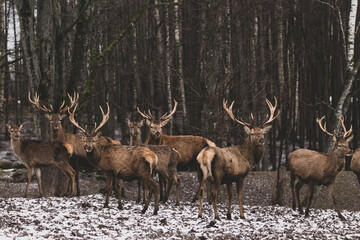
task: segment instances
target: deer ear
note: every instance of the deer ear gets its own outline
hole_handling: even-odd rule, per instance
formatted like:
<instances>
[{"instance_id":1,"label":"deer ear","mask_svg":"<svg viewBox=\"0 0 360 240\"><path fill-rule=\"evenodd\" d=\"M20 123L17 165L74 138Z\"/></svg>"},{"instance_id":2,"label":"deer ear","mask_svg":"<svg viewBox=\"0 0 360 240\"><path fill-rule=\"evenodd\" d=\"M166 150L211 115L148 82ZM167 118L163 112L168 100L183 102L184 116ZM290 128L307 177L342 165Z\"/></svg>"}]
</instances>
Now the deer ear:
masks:
<instances>
[{"instance_id":1,"label":"deer ear","mask_svg":"<svg viewBox=\"0 0 360 240\"><path fill-rule=\"evenodd\" d=\"M75 135L81 139L84 139L85 135L83 132L79 132Z\"/></svg>"},{"instance_id":2,"label":"deer ear","mask_svg":"<svg viewBox=\"0 0 360 240\"><path fill-rule=\"evenodd\" d=\"M146 119L145 123L146 121L146 125L150 126L151 125L151 121L147 119Z\"/></svg>"},{"instance_id":3,"label":"deer ear","mask_svg":"<svg viewBox=\"0 0 360 240\"><path fill-rule=\"evenodd\" d=\"M161 127L163 127L171 121L171 118L169 118L163 121L161 121Z\"/></svg>"},{"instance_id":4,"label":"deer ear","mask_svg":"<svg viewBox=\"0 0 360 240\"><path fill-rule=\"evenodd\" d=\"M22 123L19 127L19 132L22 128L22 127L27 123L26 122Z\"/></svg>"},{"instance_id":5,"label":"deer ear","mask_svg":"<svg viewBox=\"0 0 360 240\"><path fill-rule=\"evenodd\" d=\"M6 123L6 127L10 130L11 130L11 125L7 124Z\"/></svg>"},{"instance_id":6,"label":"deer ear","mask_svg":"<svg viewBox=\"0 0 360 240\"><path fill-rule=\"evenodd\" d=\"M100 138L101 134L101 132L98 132L95 136L97 139Z\"/></svg>"},{"instance_id":7,"label":"deer ear","mask_svg":"<svg viewBox=\"0 0 360 240\"><path fill-rule=\"evenodd\" d=\"M248 126L244 125L244 129L247 135L250 135L252 132L252 128L251 130Z\"/></svg>"},{"instance_id":8,"label":"deer ear","mask_svg":"<svg viewBox=\"0 0 360 240\"><path fill-rule=\"evenodd\" d=\"M51 120L51 118L49 114L45 114L45 117L49 120Z\"/></svg>"},{"instance_id":9,"label":"deer ear","mask_svg":"<svg viewBox=\"0 0 360 240\"><path fill-rule=\"evenodd\" d=\"M129 118L127 118L125 119L128 126L130 127L131 122L130 122Z\"/></svg>"},{"instance_id":10,"label":"deer ear","mask_svg":"<svg viewBox=\"0 0 360 240\"><path fill-rule=\"evenodd\" d=\"M143 120L141 120L139 124L140 126L141 127L142 127L145 121Z\"/></svg>"},{"instance_id":11,"label":"deer ear","mask_svg":"<svg viewBox=\"0 0 360 240\"><path fill-rule=\"evenodd\" d=\"M346 140L347 143L351 142L353 139L354 135L353 134L349 136Z\"/></svg>"},{"instance_id":12,"label":"deer ear","mask_svg":"<svg viewBox=\"0 0 360 240\"><path fill-rule=\"evenodd\" d=\"M334 135L333 134L332 141L334 142L338 141L337 140L336 136Z\"/></svg>"},{"instance_id":13,"label":"deer ear","mask_svg":"<svg viewBox=\"0 0 360 240\"><path fill-rule=\"evenodd\" d=\"M263 133L267 133L271 128L273 126L270 125L265 126L262 130L263 130Z\"/></svg>"},{"instance_id":14,"label":"deer ear","mask_svg":"<svg viewBox=\"0 0 360 240\"><path fill-rule=\"evenodd\" d=\"M60 120L62 120L67 117L67 114L63 114L60 116Z\"/></svg>"}]
</instances>

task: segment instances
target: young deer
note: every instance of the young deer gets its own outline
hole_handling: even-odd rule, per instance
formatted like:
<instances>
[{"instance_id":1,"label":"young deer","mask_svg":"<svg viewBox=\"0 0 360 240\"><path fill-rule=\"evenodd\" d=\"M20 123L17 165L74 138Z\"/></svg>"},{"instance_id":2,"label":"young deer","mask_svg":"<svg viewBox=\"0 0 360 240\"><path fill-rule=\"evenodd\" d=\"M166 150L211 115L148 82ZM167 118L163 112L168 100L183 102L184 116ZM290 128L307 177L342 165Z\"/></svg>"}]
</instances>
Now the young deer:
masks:
<instances>
[{"instance_id":1,"label":"young deer","mask_svg":"<svg viewBox=\"0 0 360 240\"><path fill-rule=\"evenodd\" d=\"M41 172L39 167L46 166L56 166L66 175L67 181L67 187L61 196L63 196L70 191L69 186L71 179L71 191L69 195L73 196L75 192L74 170L69 164L69 160L73 152L73 147L69 144L63 143L59 141L49 141L27 140L23 139L20 132L24 124L23 122L19 127L6 124L9 130L11 138L11 146L13 151L27 168L27 184L25 193L25 197L28 197L29 186L34 170L36 175L39 191L39 197L43 196L41 181Z\"/></svg>"},{"instance_id":2,"label":"young deer","mask_svg":"<svg viewBox=\"0 0 360 240\"><path fill-rule=\"evenodd\" d=\"M160 201L167 202L171 188L173 182L175 182L177 190L177 195L176 206L180 205L180 182L178 178L177 168L178 160L180 155L174 148L170 146L158 145L143 145L141 138L141 128L143 124L143 120L139 122L133 121L126 119L128 125L130 129L130 146L143 146L147 147L152 151L158 156L158 163L155 169L155 172L158 173L159 178L160 194ZM145 200L145 190L143 186L139 180L138 185L138 197L137 202L141 202L141 185L143 188L143 195Z\"/></svg>"},{"instance_id":3,"label":"young deer","mask_svg":"<svg viewBox=\"0 0 360 240\"><path fill-rule=\"evenodd\" d=\"M352 158L350 167L352 171L356 174L359 184L360 184L360 148L358 148L355 152Z\"/></svg>"},{"instance_id":4,"label":"young deer","mask_svg":"<svg viewBox=\"0 0 360 240\"><path fill-rule=\"evenodd\" d=\"M208 146L217 146L212 142L205 138L200 136L184 135L170 136L162 133L162 128L169 122L176 111L176 108L178 103L175 101L173 109L169 114L165 113L159 120L155 120L150 111L148 111L148 114L141 112L138 107L137 110L140 114L146 121L146 123L149 127L150 131L145 141L145 145L149 144L154 145L168 145L172 147L179 152L180 156L177 169L180 170L185 170L192 169L196 168L198 176L199 184L202 178L200 171L197 166L196 157L202 149ZM200 190L200 186L192 201L193 203L197 200Z\"/></svg>"},{"instance_id":5,"label":"young deer","mask_svg":"<svg viewBox=\"0 0 360 240\"><path fill-rule=\"evenodd\" d=\"M55 111L50 103L49 107L41 106L39 102L39 96L36 92L34 95L34 99L31 99L30 93L29 91L28 98L29 102L36 106L37 108L45 113L45 117L50 121L50 139L54 141L57 140L72 145L74 149L74 153L70 160L71 163L75 169L76 189L76 196L80 196L79 171L79 162L83 163L86 162L86 153L83 147L82 141L79 137L74 134L65 132L62 125L62 121L67 117L67 111L76 105L79 99L79 94L75 92L73 98L68 94L70 102L70 106L65 106L65 102L63 102L59 109Z\"/></svg>"},{"instance_id":6,"label":"young deer","mask_svg":"<svg viewBox=\"0 0 360 240\"><path fill-rule=\"evenodd\" d=\"M110 111L108 103L107 105L107 114L104 114L103 108L99 107L102 113L102 122L89 133L82 128L74 119L76 108L70 113L69 120L81 131L83 146L86 152L88 160L94 166L99 169L103 170L106 175L106 185L107 193L104 207L108 207L109 199L111 192L112 183L114 176L118 179L125 180L141 179L141 181L145 183L149 189L149 196L141 213L145 213L147 209L153 193L154 193L155 202L154 215L156 215L159 209L157 185L156 184L152 177L152 173L156 166L158 159L155 153L144 147L126 146L112 143L106 144L99 142L101 133L99 131L108 120ZM118 208L122 209L120 186L118 184Z\"/></svg>"},{"instance_id":7,"label":"young deer","mask_svg":"<svg viewBox=\"0 0 360 240\"><path fill-rule=\"evenodd\" d=\"M240 209L240 218L245 219L244 214L242 200L242 191L244 179L248 174L262 158L264 153L264 145L265 143L264 134L270 130L271 126L269 124L277 118L280 112L279 110L276 115L274 115L277 105L277 101L275 97L275 105L274 107L267 98L266 102L270 110L270 116L258 127L253 126L255 121L251 113L252 122L251 124L244 122L241 118L241 120L236 119L232 111L232 109L234 102L227 108L227 102L223 100L223 107L231 118L233 120L245 128L244 129L248 136L242 145L232 146L223 148L215 147L206 147L198 154L197 159L203 174L203 178L200 187L200 203L198 217L202 217L202 206L205 184L208 179L210 183L211 195L211 199L213 206L215 215L215 219L220 219L218 214L217 205L217 194L221 184L226 184L229 197L228 206L227 219L231 219L232 183L236 181L237 193Z\"/></svg>"},{"instance_id":8,"label":"young deer","mask_svg":"<svg viewBox=\"0 0 360 240\"><path fill-rule=\"evenodd\" d=\"M304 149L298 149L289 154L288 159L288 164L291 178L290 182L292 195L292 209L296 209L294 186L296 178L300 179L295 186L297 200L299 211L302 215L303 211L300 202L300 189L304 184L308 184L308 199L305 212L305 217L309 217L309 209L313 195L314 187L317 185L322 185L327 186L330 200L332 201L335 209L340 219L346 220L340 212L335 200L333 190L333 185L337 176L343 169L345 165L345 156L349 154L351 151L349 147L349 143L353 138L352 131L352 127L347 131L344 123L344 119L342 116L340 119L344 132L343 134L339 134L334 131L334 134L330 133L326 130L326 122L323 126L322 122L325 117L324 115L321 119L317 119L320 129L325 133L331 136L333 141L333 147L329 154L321 153L312 150Z\"/></svg>"}]
</instances>

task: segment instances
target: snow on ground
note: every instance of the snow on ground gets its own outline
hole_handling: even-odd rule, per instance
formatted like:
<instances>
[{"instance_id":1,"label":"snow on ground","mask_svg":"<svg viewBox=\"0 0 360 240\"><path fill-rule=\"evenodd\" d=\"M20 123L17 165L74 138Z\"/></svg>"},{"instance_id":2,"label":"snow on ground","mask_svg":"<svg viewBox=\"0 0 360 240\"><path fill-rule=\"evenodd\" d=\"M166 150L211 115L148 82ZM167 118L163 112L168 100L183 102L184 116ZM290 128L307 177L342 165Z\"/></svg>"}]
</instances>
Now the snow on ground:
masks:
<instances>
[{"instance_id":1,"label":"snow on ground","mask_svg":"<svg viewBox=\"0 0 360 240\"><path fill-rule=\"evenodd\" d=\"M203 219L197 219L198 203L194 204L183 202L177 208L172 201L166 204L160 204L160 209L157 216L152 216L153 202L145 214L140 213L142 206L132 201L123 200L124 210L117 210L117 200L111 197L110 208L103 209L104 195L97 194L75 198L58 198L54 197L33 199L17 198L0 198L0 239L227 239L231 238L242 239L360 239L360 212L341 211L348 221L340 221L333 209L326 210L310 209L310 218L305 218L288 207L260 206L245 206L245 220L239 218L239 205L232 205L233 220L226 220L226 205L219 204L220 221L213 222L213 211L212 206L204 203Z\"/></svg>"}]
</instances>

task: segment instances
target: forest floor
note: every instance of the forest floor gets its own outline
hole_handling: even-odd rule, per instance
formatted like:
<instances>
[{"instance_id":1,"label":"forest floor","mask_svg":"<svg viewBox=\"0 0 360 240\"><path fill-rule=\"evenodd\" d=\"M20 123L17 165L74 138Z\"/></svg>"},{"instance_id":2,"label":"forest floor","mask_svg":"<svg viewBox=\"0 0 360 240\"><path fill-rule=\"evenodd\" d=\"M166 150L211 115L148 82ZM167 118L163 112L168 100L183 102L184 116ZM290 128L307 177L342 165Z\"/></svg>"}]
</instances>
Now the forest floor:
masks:
<instances>
[{"instance_id":1,"label":"forest floor","mask_svg":"<svg viewBox=\"0 0 360 240\"><path fill-rule=\"evenodd\" d=\"M125 191L123 199L124 209L118 211L116 199L112 196L109 209L102 208L104 201L104 196L98 192L106 184L102 181L96 180L94 173L83 173L81 177L82 196L70 198L49 197L37 198L38 192L36 181L32 181L28 200L23 197L26 183L15 183L9 180L8 171L0 175L0 209L0 237L11 239L137 239L221 239L225 238L246 239L299 239L351 239L360 238L360 188L355 176L352 172L347 171L340 174L335 184L335 196L341 211L348 221L342 222L337 216L330 201L325 187L318 187L311 206L309 218L305 218L290 208L291 200L291 194L289 186L289 176L286 177L285 194L285 207L271 206L271 195L275 172L251 172L245 181L243 200L246 220L239 219L239 209L236 197L233 198L232 212L233 220L226 220L226 208L227 194L225 185L221 187L218 207L221 220L213 223L213 207L204 202L203 219L198 219L197 214L199 202L190 203L198 184L195 172L180 172L181 186L181 206L174 206L175 198L174 186L168 204L161 203L158 216L152 216L153 206L153 200L148 210L143 216L140 212L141 205L135 203L137 192L137 181L123 183ZM305 184L302 192L308 190Z\"/></svg>"}]
</instances>

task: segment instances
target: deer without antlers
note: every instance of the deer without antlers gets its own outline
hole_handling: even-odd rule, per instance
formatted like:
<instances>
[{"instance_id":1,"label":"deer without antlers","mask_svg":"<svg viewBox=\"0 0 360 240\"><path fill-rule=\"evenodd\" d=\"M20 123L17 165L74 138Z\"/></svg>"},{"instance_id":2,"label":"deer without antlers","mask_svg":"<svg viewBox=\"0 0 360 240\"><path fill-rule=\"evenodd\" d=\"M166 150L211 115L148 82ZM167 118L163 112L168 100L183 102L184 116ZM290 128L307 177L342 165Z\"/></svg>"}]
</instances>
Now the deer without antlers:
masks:
<instances>
[{"instance_id":1,"label":"deer without antlers","mask_svg":"<svg viewBox=\"0 0 360 240\"><path fill-rule=\"evenodd\" d=\"M29 186L34 170L36 175L39 191L39 197L43 196L41 181L41 172L39 167L46 166L57 166L66 176L67 180L66 189L61 195L62 196L70 191L69 185L71 179L71 191L68 195L72 196L75 192L74 170L69 164L69 160L72 155L73 151L72 145L60 142L61 141L48 141L26 140L22 139L21 132L24 123L19 126L6 125L10 131L11 141L11 146L13 151L27 168L27 184L25 193L25 197L28 197Z\"/></svg>"},{"instance_id":2,"label":"deer without antlers","mask_svg":"<svg viewBox=\"0 0 360 240\"><path fill-rule=\"evenodd\" d=\"M180 204L180 182L178 178L177 168L178 160L180 155L174 148L170 146L152 145L143 145L141 138L141 128L143 124L143 120L138 122L126 119L128 125L130 129L130 146L143 146L147 147L155 153L158 157L158 163L154 171L159 174L160 196L160 201L167 202L173 181L176 185L177 191L176 207ZM137 202L141 202L141 183L139 180L138 185L138 197ZM145 190L143 185L143 195L145 200Z\"/></svg>"},{"instance_id":3,"label":"deer without antlers","mask_svg":"<svg viewBox=\"0 0 360 240\"><path fill-rule=\"evenodd\" d=\"M334 133L329 133L326 129L326 123L322 124L322 122L325 117L324 115L321 119L317 119L317 123L322 131L332 137L333 142L333 146L329 154L321 153L312 150L304 149L298 149L289 154L288 159L288 163L291 178L290 182L292 194L292 209L296 209L294 186L296 178L299 180L296 185L295 189L299 212L303 214L302 206L300 203L300 189L305 183L308 184L308 199L305 212L305 217L309 216L309 209L313 195L314 187L317 185L322 185L327 186L329 192L329 196L340 219L346 220L340 212L335 200L333 190L333 185L337 176L343 169L345 165L345 156L350 153L349 143L353 138L352 131L352 127L347 131L344 122L344 117L339 117L343 128L343 134L339 134L334 131Z\"/></svg>"},{"instance_id":4,"label":"deer without antlers","mask_svg":"<svg viewBox=\"0 0 360 240\"><path fill-rule=\"evenodd\" d=\"M69 120L81 131L83 146L86 151L87 157L92 164L94 166L104 171L106 175L106 185L107 193L104 207L108 207L109 199L111 192L112 182L114 177L123 180L128 180L139 179L146 184L149 189L149 196L141 213L145 213L147 209L153 193L154 193L155 202L154 215L157 214L159 207L156 182L152 179L152 173L157 164L158 159L155 153L145 147L141 147L127 146L109 143L110 144L103 144L99 141L101 133L99 131L108 120L110 111L108 103L106 115L101 107L100 108L102 115L102 121L97 128L96 123L92 132L88 132L77 124L74 118L76 107L70 112ZM118 208L122 210L120 187L118 184Z\"/></svg>"},{"instance_id":5,"label":"deer without antlers","mask_svg":"<svg viewBox=\"0 0 360 240\"><path fill-rule=\"evenodd\" d=\"M277 118L280 112L275 113L277 105L276 97L274 107L267 98L266 102L270 110L270 117L257 127L254 126L254 118L252 113L251 116L252 122L248 123L240 119L239 121L234 115L232 109L234 102L228 108L225 99L223 102L223 107L232 120L243 126L245 131L248 136L242 145L232 146L222 148L210 146L205 148L198 154L197 159L203 174L203 178L200 187L200 203L198 217L202 217L202 205L206 180L210 180L211 198L215 215L215 219L220 219L217 210L217 194L221 184L226 184L229 197L228 206L227 219L231 219L232 182L236 182L237 193L240 209L240 217L244 219L244 214L242 200L242 191L244 179L248 174L262 158L264 153L264 145L265 143L264 134L270 130L271 126L269 124Z\"/></svg>"},{"instance_id":6,"label":"deer without antlers","mask_svg":"<svg viewBox=\"0 0 360 240\"><path fill-rule=\"evenodd\" d=\"M213 142L201 136L183 135L172 136L166 135L162 133L162 128L169 122L176 111L177 103L174 99L174 107L170 113L166 113L161 116L159 120L155 120L150 111L147 112L149 113L141 112L138 107L137 110L140 114L146 121L146 125L150 127L150 131L145 141L145 144L160 145L167 145L172 146L175 150L179 152L180 156L177 169L180 170L184 170L193 169L197 166L196 157L200 151L204 148L208 146L216 146ZM199 193L199 188L192 201L195 202L198 197ZM199 183L202 178L200 171L197 169Z\"/></svg>"},{"instance_id":7,"label":"deer without antlers","mask_svg":"<svg viewBox=\"0 0 360 240\"><path fill-rule=\"evenodd\" d=\"M68 94L68 97L70 101L70 105L66 105L64 100L58 110L54 110L53 106L49 103L49 107L41 106L39 94L35 93L33 99L31 99L31 95L29 91L28 96L29 102L45 113L45 117L49 120L50 124L50 140L56 140L61 141L72 145L74 149L74 153L70 161L73 166L75 170L76 188L76 196L80 196L81 192L80 193L79 174L80 164L83 165L87 163L86 157L86 153L83 147L83 142L79 137L74 134L70 133L66 133L62 125L62 121L67 117L68 110L74 107L78 103L79 99L79 94L75 92L74 93L73 97Z\"/></svg>"}]
</instances>

